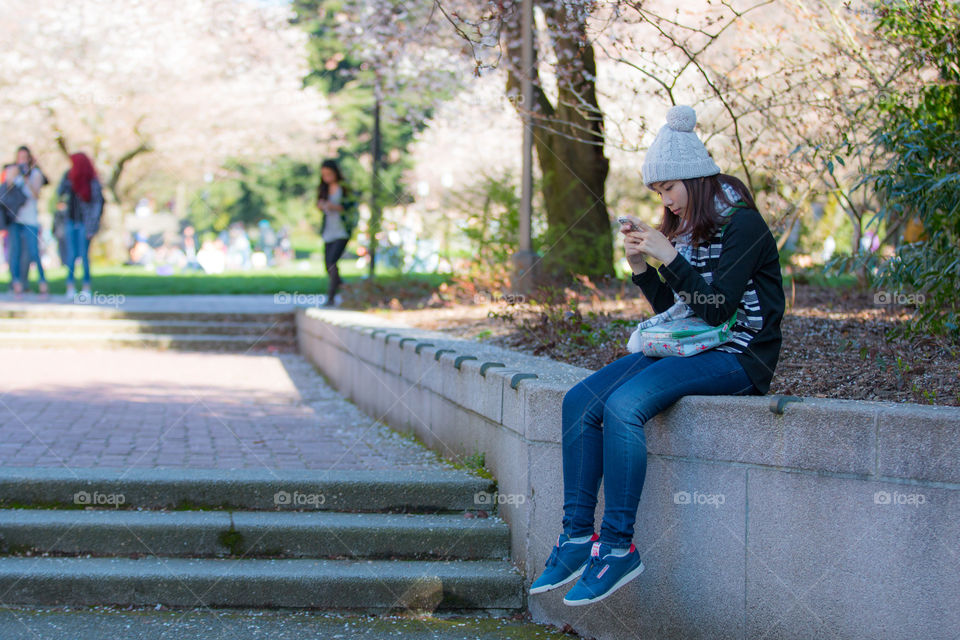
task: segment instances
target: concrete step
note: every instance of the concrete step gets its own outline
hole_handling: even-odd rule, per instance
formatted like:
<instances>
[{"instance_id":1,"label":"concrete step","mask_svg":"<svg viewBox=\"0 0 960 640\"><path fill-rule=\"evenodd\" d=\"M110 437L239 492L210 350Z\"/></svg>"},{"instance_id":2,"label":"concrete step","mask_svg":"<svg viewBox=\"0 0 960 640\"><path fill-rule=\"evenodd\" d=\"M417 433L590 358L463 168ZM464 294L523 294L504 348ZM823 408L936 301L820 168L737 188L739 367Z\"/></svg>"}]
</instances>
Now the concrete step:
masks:
<instances>
[{"instance_id":1,"label":"concrete step","mask_svg":"<svg viewBox=\"0 0 960 640\"><path fill-rule=\"evenodd\" d=\"M379 640L401 638L407 640L573 640L574 636L544 625L482 615L398 615L379 617L336 614L312 611L230 609L158 610L152 608L119 609L112 607L46 607L6 605L0 611L0 637L4 640L211 640L315 640L348 639Z\"/></svg>"},{"instance_id":2,"label":"concrete step","mask_svg":"<svg viewBox=\"0 0 960 640\"><path fill-rule=\"evenodd\" d=\"M80 333L32 331L0 333L0 347L13 346L32 348L145 348L165 350L178 350L236 352L275 350L290 352L297 351L296 338L292 336L262 336L167 334L150 334Z\"/></svg>"},{"instance_id":3,"label":"concrete step","mask_svg":"<svg viewBox=\"0 0 960 640\"><path fill-rule=\"evenodd\" d=\"M192 557L241 557L384 558L505 559L510 555L509 528L497 518L467 518L460 514L402 514L314 512L279 512L139 511L15 509L0 511L0 554L125 556L148 555Z\"/></svg>"},{"instance_id":4,"label":"concrete step","mask_svg":"<svg viewBox=\"0 0 960 640\"><path fill-rule=\"evenodd\" d=\"M59 333L73 336L79 334L136 334L171 335L198 334L291 337L295 332L295 324L289 321L266 322L252 321L144 320L89 318L0 318L0 333Z\"/></svg>"},{"instance_id":5,"label":"concrete step","mask_svg":"<svg viewBox=\"0 0 960 640\"><path fill-rule=\"evenodd\" d=\"M289 559L267 559L97 558L40 558L0 557L0 591L6 604L59 605L65 604L162 605L172 607L245 607L260 608L291 607L347 611L438 610L477 610L510 611L524 607L521 576L507 561L400 561Z\"/></svg>"},{"instance_id":6,"label":"concrete step","mask_svg":"<svg viewBox=\"0 0 960 640\"><path fill-rule=\"evenodd\" d=\"M434 512L473 510L477 508L476 493L494 491L494 483L463 471L451 469L370 471L348 471L245 469L230 470L133 468L128 470L87 468L83 469L19 467L0 467L0 507L41 507L63 509L92 507L106 509L210 509L279 511Z\"/></svg>"},{"instance_id":7,"label":"concrete step","mask_svg":"<svg viewBox=\"0 0 960 640\"><path fill-rule=\"evenodd\" d=\"M129 310L120 307L116 307L76 304L30 304L16 305L5 303L0 305L0 319L65 319L88 320L98 319L113 320L164 321L229 322L294 323L294 314L288 310L275 313L227 311L218 311L215 305L204 311L163 311Z\"/></svg>"}]
</instances>

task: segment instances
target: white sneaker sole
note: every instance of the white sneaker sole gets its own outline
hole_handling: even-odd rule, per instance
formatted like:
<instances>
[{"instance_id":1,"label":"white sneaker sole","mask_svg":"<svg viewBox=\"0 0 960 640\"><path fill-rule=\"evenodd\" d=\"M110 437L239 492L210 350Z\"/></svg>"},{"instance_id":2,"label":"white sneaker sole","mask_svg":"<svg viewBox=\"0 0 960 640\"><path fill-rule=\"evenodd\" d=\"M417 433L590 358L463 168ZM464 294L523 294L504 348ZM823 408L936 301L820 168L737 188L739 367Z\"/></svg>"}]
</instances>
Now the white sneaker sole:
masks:
<instances>
[{"instance_id":1,"label":"white sneaker sole","mask_svg":"<svg viewBox=\"0 0 960 640\"><path fill-rule=\"evenodd\" d=\"M562 581L557 583L541 586L536 588L532 588L529 590L529 594L534 595L550 591L560 587L580 577L585 569L587 564L585 562L578 570Z\"/></svg>"},{"instance_id":2,"label":"white sneaker sole","mask_svg":"<svg viewBox=\"0 0 960 640\"><path fill-rule=\"evenodd\" d=\"M634 579L642 573L645 567L641 561L639 566L620 579L612 588L602 595L596 598L570 601L565 597L562 602L569 606L581 606L598 602L603 600Z\"/></svg>"}]
</instances>

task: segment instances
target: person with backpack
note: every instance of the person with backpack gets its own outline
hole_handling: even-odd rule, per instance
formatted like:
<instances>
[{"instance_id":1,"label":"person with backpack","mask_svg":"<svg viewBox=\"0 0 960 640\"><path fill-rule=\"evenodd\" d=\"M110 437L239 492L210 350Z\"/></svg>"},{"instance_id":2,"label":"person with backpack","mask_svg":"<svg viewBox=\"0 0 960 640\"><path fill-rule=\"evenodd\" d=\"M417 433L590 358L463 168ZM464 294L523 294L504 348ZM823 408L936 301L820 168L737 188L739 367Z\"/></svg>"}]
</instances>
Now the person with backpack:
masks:
<instances>
[{"instance_id":1,"label":"person with backpack","mask_svg":"<svg viewBox=\"0 0 960 640\"><path fill-rule=\"evenodd\" d=\"M89 245L92 238L98 231L104 203L102 188L95 169L89 157L81 152L70 155L71 168L65 172L59 184L57 193L61 201L66 205L64 222L65 226L64 232L67 245L67 272L66 297L72 300L77 296L74 271L77 259L81 260L83 271L82 293L89 295L91 291L91 280L89 254Z\"/></svg>"},{"instance_id":2,"label":"person with backpack","mask_svg":"<svg viewBox=\"0 0 960 640\"><path fill-rule=\"evenodd\" d=\"M619 358L576 384L564 396L561 408L563 483L564 487L562 531L541 575L531 585L530 594L543 593L577 580L562 601L572 607L599 602L641 574L644 567L633 541L635 520L646 473L645 423L686 395L761 395L768 392L781 349L781 324L785 303L777 244L747 188L740 180L722 173L694 131L697 113L687 105L670 108L666 122L647 152L641 171L645 185L660 196L664 209L659 227L654 229L636 218L624 217L620 229L634 282L664 322L695 319L712 329L733 322L727 340L701 346L690 355L683 350L653 357L628 345L629 355ZM605 503L599 535L594 531L594 514L602 479ZM658 260L659 269L648 265L646 258Z\"/></svg>"},{"instance_id":3,"label":"person with backpack","mask_svg":"<svg viewBox=\"0 0 960 640\"><path fill-rule=\"evenodd\" d=\"M48 182L28 147L22 146L17 149L16 162L6 168L5 176L7 183L11 182L20 189L25 198L8 226L10 248L9 263L11 274L11 287L15 295L19 297L24 290L30 263L36 263L38 274L38 292L45 297L49 291L41 259L39 243L40 231L38 205L39 190ZM24 260L23 247L26 242L27 256Z\"/></svg>"},{"instance_id":4,"label":"person with backpack","mask_svg":"<svg viewBox=\"0 0 960 640\"><path fill-rule=\"evenodd\" d=\"M343 177L337 162L331 158L321 163L321 178L317 195L317 205L323 214L320 233L324 243L325 266L329 279L328 292L323 306L339 306L341 301L337 293L342 283L337 263L342 256L357 221L356 206L343 182Z\"/></svg>"}]
</instances>

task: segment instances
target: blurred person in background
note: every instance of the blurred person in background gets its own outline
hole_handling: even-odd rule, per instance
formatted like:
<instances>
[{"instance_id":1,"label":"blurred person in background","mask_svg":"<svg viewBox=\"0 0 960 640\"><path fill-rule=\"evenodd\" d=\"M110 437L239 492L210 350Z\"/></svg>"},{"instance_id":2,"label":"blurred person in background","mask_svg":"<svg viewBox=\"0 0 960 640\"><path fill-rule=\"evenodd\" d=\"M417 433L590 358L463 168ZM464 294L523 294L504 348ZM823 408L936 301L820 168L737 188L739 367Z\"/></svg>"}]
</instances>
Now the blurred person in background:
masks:
<instances>
[{"instance_id":1,"label":"blurred person in background","mask_svg":"<svg viewBox=\"0 0 960 640\"><path fill-rule=\"evenodd\" d=\"M36 263L38 274L38 292L45 297L49 291L40 257L39 242L40 233L37 201L41 188L48 182L28 147L22 146L17 149L15 164L6 167L6 177L22 189L27 199L20 208L8 230L10 245L9 261L11 273L11 286L15 295L19 296L23 293L28 275L30 261ZM27 249L26 256L22 255L24 242Z\"/></svg>"},{"instance_id":2,"label":"blurred person in background","mask_svg":"<svg viewBox=\"0 0 960 640\"><path fill-rule=\"evenodd\" d=\"M271 227L268 220L264 219L258 223L259 237L259 247L266 257L268 266L273 266L275 262L274 252L277 245L277 236Z\"/></svg>"},{"instance_id":3,"label":"blurred person in background","mask_svg":"<svg viewBox=\"0 0 960 640\"><path fill-rule=\"evenodd\" d=\"M53 210L53 218L52 233L57 245L57 251L61 264L66 267L69 253L68 250L66 231L66 223L67 207L66 203L58 199Z\"/></svg>"},{"instance_id":4,"label":"blurred person in background","mask_svg":"<svg viewBox=\"0 0 960 640\"><path fill-rule=\"evenodd\" d=\"M85 153L75 153L70 156L71 168L65 172L60 182L57 193L60 200L65 206L64 232L67 246L67 273L66 298L73 299L76 295L74 268L78 258L82 261L83 275L82 291L88 295L91 290L91 280L89 254L89 242L98 231L104 203L101 185L92 163Z\"/></svg>"},{"instance_id":5,"label":"blurred person in background","mask_svg":"<svg viewBox=\"0 0 960 640\"><path fill-rule=\"evenodd\" d=\"M321 163L321 179L317 195L317 205L323 214L323 219L320 232L324 243L325 266L329 277L328 292L324 306L338 306L340 301L336 294L342 282L337 264L343 254L355 224L355 207L352 207L347 188L343 183L343 177L337 162L331 158Z\"/></svg>"}]
</instances>

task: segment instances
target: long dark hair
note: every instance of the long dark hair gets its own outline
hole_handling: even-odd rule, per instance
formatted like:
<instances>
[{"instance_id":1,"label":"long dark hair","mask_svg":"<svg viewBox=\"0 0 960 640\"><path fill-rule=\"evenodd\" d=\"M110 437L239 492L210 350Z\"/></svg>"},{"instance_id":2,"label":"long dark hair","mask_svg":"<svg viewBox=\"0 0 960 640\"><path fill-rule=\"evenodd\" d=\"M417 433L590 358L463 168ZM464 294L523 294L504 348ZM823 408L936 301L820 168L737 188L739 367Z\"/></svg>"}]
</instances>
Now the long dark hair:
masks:
<instances>
[{"instance_id":1,"label":"long dark hair","mask_svg":"<svg viewBox=\"0 0 960 640\"><path fill-rule=\"evenodd\" d=\"M70 155L72 165L67 174L74 192L83 202L90 202L92 196L91 181L97 178L97 173L90 160L86 154L81 152Z\"/></svg>"},{"instance_id":2,"label":"long dark hair","mask_svg":"<svg viewBox=\"0 0 960 640\"><path fill-rule=\"evenodd\" d=\"M343 184L343 175L336 160L332 159L327 159L322 162L320 166L321 172L317 195L317 200L327 200L329 196L329 185L322 179L322 169L328 168L334 171L336 175L337 181L341 188L341 193L345 195L347 192L346 185Z\"/></svg>"},{"instance_id":3,"label":"long dark hair","mask_svg":"<svg viewBox=\"0 0 960 640\"><path fill-rule=\"evenodd\" d=\"M710 240L724 221L724 217L718 212L715 203L716 199L728 206L734 205L722 188L724 184L731 186L748 209L756 209L756 204L747 186L736 177L725 174L682 180L687 192L687 207L689 214L682 218L665 207L659 229L667 238L672 240L690 231L692 244L696 246Z\"/></svg>"}]
</instances>

